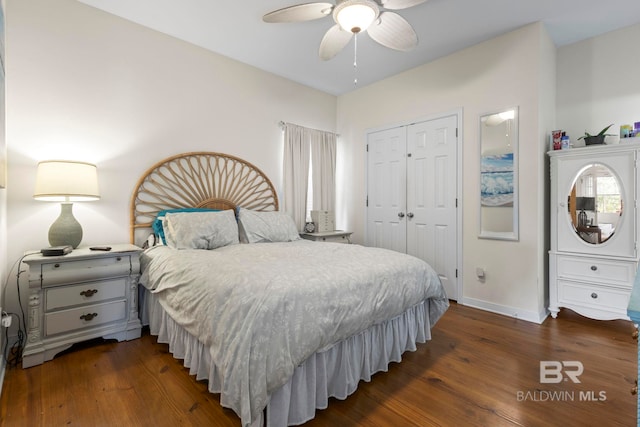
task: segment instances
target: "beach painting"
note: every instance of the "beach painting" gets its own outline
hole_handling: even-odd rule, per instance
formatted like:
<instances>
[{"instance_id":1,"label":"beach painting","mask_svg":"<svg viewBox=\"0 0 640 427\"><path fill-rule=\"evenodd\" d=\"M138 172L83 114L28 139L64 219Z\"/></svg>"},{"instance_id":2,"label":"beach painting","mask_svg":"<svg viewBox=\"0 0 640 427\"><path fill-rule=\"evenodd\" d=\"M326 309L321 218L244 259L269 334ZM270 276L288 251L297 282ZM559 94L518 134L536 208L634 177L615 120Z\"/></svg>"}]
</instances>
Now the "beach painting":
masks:
<instances>
[{"instance_id":1,"label":"beach painting","mask_svg":"<svg viewBox=\"0 0 640 427\"><path fill-rule=\"evenodd\" d=\"M489 207L512 207L514 200L514 153L507 153L491 155L483 155L481 161L481 205Z\"/></svg>"}]
</instances>

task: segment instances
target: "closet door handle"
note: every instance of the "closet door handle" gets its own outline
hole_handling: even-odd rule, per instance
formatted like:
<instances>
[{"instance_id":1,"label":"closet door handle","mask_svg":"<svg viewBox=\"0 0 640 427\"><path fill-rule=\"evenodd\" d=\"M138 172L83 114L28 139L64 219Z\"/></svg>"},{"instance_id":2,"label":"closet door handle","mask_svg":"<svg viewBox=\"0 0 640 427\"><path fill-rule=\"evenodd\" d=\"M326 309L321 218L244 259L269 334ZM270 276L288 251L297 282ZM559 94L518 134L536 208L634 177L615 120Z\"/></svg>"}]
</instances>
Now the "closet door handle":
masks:
<instances>
[{"instance_id":1,"label":"closet door handle","mask_svg":"<svg viewBox=\"0 0 640 427\"><path fill-rule=\"evenodd\" d=\"M403 212L399 212L398 215L399 218L404 218L405 214Z\"/></svg>"},{"instance_id":2,"label":"closet door handle","mask_svg":"<svg viewBox=\"0 0 640 427\"><path fill-rule=\"evenodd\" d=\"M409 218L413 218L414 216L415 215L411 212L409 212L408 214L407 212L407 217Z\"/></svg>"}]
</instances>

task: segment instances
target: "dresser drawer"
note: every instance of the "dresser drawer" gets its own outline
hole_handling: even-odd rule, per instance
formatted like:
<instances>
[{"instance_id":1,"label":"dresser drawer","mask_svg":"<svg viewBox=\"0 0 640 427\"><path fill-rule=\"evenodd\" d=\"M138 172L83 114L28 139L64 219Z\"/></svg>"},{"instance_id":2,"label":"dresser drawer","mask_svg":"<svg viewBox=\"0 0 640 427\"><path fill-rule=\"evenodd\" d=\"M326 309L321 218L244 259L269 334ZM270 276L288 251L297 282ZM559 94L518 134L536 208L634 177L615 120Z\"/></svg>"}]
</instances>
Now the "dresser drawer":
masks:
<instances>
[{"instance_id":1,"label":"dresser drawer","mask_svg":"<svg viewBox=\"0 0 640 427\"><path fill-rule=\"evenodd\" d=\"M558 277L567 279L599 283L604 283L631 289L635 277L636 269L636 263L632 261L625 261L605 260L596 258L565 256L557 256L557 269Z\"/></svg>"},{"instance_id":2,"label":"dresser drawer","mask_svg":"<svg viewBox=\"0 0 640 427\"><path fill-rule=\"evenodd\" d=\"M45 335L48 336L71 331L79 329L93 327L125 319L126 317L126 300L80 307L72 309L53 312L45 314Z\"/></svg>"},{"instance_id":3,"label":"dresser drawer","mask_svg":"<svg viewBox=\"0 0 640 427\"><path fill-rule=\"evenodd\" d=\"M573 304L612 311L619 311L625 313L630 297L629 291L613 288L563 281L558 280L558 299L560 303Z\"/></svg>"},{"instance_id":4,"label":"dresser drawer","mask_svg":"<svg viewBox=\"0 0 640 427\"><path fill-rule=\"evenodd\" d=\"M131 263L129 255L118 255L113 256L72 261L60 261L41 264L41 283L43 287L52 286L63 284L76 283L91 280L129 275L131 270Z\"/></svg>"},{"instance_id":5,"label":"dresser drawer","mask_svg":"<svg viewBox=\"0 0 640 427\"><path fill-rule=\"evenodd\" d=\"M127 277L123 277L114 279L94 282L89 282L71 286L49 288L45 290L45 310L47 312L58 309L80 305L93 304L112 299L124 299L126 295L126 291Z\"/></svg>"}]
</instances>

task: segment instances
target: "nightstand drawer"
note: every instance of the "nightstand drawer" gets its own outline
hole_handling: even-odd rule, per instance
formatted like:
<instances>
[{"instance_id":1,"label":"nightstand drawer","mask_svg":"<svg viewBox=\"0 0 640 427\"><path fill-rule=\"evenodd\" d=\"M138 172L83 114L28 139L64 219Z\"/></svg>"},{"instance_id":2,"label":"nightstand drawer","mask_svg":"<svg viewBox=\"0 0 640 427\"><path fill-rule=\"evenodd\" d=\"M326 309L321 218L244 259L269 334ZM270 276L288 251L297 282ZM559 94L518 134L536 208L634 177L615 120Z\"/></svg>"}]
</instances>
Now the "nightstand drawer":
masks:
<instances>
[{"instance_id":1,"label":"nightstand drawer","mask_svg":"<svg viewBox=\"0 0 640 427\"><path fill-rule=\"evenodd\" d=\"M79 307L78 308L54 312L45 314L45 335L47 336L71 331L83 328L87 328L126 319L126 300L121 300L103 304Z\"/></svg>"},{"instance_id":2,"label":"nightstand drawer","mask_svg":"<svg viewBox=\"0 0 640 427\"><path fill-rule=\"evenodd\" d=\"M76 283L91 280L129 275L131 270L130 255L118 255L114 256L104 257L74 261L59 261L41 264L41 278L43 287L52 286L63 284Z\"/></svg>"},{"instance_id":3,"label":"nightstand drawer","mask_svg":"<svg viewBox=\"0 0 640 427\"><path fill-rule=\"evenodd\" d=\"M625 312L629 301L630 295L628 291L592 285L588 285L563 281L558 281L558 300L563 303L574 304L613 311L618 311Z\"/></svg>"},{"instance_id":4,"label":"nightstand drawer","mask_svg":"<svg viewBox=\"0 0 640 427\"><path fill-rule=\"evenodd\" d=\"M619 261L585 257L557 256L557 267L558 277L581 281L604 283L615 285L630 289L634 280L637 264L632 261Z\"/></svg>"},{"instance_id":5,"label":"nightstand drawer","mask_svg":"<svg viewBox=\"0 0 640 427\"><path fill-rule=\"evenodd\" d=\"M83 304L93 304L108 300L120 298L124 299L126 295L126 277L122 277L116 279L94 282L89 282L71 286L51 288L45 290L45 311L49 311Z\"/></svg>"}]
</instances>

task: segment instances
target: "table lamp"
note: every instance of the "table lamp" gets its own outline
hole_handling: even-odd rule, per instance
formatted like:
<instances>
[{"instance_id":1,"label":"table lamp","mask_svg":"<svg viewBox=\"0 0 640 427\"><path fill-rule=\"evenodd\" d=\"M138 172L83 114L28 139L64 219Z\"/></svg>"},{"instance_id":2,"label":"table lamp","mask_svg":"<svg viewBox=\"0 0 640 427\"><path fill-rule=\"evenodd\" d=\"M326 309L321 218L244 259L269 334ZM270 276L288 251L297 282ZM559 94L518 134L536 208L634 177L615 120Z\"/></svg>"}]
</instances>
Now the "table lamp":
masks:
<instances>
[{"instance_id":1,"label":"table lamp","mask_svg":"<svg viewBox=\"0 0 640 427\"><path fill-rule=\"evenodd\" d=\"M64 246L68 245L76 248L82 239L82 227L72 214L72 202L81 201L91 201L100 199L97 178L97 169L95 165L83 162L67 161L43 161L38 164L35 189L33 197L37 200L61 202L61 213L57 220L51 225L48 235L48 239L51 246Z\"/></svg>"}]
</instances>

